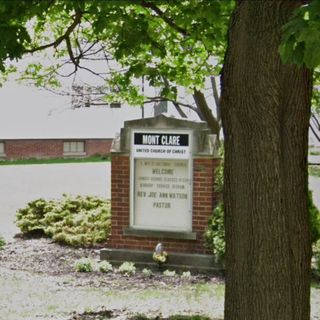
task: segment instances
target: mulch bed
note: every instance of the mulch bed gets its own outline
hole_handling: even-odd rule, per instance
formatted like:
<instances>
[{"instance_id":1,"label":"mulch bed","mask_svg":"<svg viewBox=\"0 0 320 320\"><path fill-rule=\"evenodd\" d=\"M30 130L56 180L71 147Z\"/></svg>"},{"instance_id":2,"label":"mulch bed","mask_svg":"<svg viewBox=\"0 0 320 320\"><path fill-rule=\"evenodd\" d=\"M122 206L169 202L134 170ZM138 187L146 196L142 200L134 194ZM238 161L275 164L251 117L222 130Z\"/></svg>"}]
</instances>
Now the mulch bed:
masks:
<instances>
[{"instance_id":1,"label":"mulch bed","mask_svg":"<svg viewBox=\"0 0 320 320\"><path fill-rule=\"evenodd\" d=\"M86 257L99 261L99 256L100 252L99 248L75 248L58 244L47 238L39 238L31 239L17 238L12 242L7 244L0 252L0 264L1 268L13 270L22 271L50 276L61 277L62 281L61 285L73 286L107 287L110 289L115 289L124 290L128 288L133 289L140 289L166 287L174 287L186 284L191 284L209 282L222 282L223 279L215 276L200 274L192 274L191 277L185 278L178 276L169 277L162 274L162 272L156 272L147 278L139 269L134 276L127 276L120 273L116 270L110 273L102 273L98 271L94 271L89 273L76 272L74 268L75 261L81 258Z\"/></svg>"}]
</instances>

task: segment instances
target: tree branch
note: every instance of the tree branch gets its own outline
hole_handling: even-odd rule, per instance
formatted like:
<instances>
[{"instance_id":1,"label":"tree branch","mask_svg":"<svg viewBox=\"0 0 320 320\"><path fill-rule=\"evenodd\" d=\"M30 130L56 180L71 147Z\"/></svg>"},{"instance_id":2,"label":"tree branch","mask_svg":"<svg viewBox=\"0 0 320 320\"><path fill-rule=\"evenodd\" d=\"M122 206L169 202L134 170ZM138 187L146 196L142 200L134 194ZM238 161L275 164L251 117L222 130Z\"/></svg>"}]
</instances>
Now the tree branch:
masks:
<instances>
[{"instance_id":1,"label":"tree branch","mask_svg":"<svg viewBox=\"0 0 320 320\"><path fill-rule=\"evenodd\" d=\"M183 118L187 118L187 116L181 108L179 104L178 105L177 101L172 101L172 102L180 116ZM170 86L170 84L168 80L165 76L162 76L165 86L165 87L169 88Z\"/></svg>"},{"instance_id":2,"label":"tree branch","mask_svg":"<svg viewBox=\"0 0 320 320\"><path fill-rule=\"evenodd\" d=\"M316 128L317 129L313 128L312 124L309 125L310 128L317 140L320 142L320 137L319 133L320 129L320 123L315 114L313 112L311 115L311 119L313 123L316 127Z\"/></svg>"},{"instance_id":3,"label":"tree branch","mask_svg":"<svg viewBox=\"0 0 320 320\"><path fill-rule=\"evenodd\" d=\"M182 109L180 105L175 101L172 102L180 116L183 118L188 118L184 111Z\"/></svg>"},{"instance_id":4,"label":"tree branch","mask_svg":"<svg viewBox=\"0 0 320 320\"><path fill-rule=\"evenodd\" d=\"M210 76L211 83L213 94L214 99L216 106L217 120L220 124L221 117L220 106L220 98L218 94L217 86L216 81L214 76Z\"/></svg>"},{"instance_id":5,"label":"tree branch","mask_svg":"<svg viewBox=\"0 0 320 320\"><path fill-rule=\"evenodd\" d=\"M175 103L180 106L188 108L195 112L199 115L199 111L198 108L195 107L189 104L188 104L181 102L166 98L159 96L155 96L157 97L145 97L149 100L147 100L143 103L146 104L156 102L166 101L170 102Z\"/></svg>"},{"instance_id":6,"label":"tree branch","mask_svg":"<svg viewBox=\"0 0 320 320\"><path fill-rule=\"evenodd\" d=\"M314 135L319 142L320 142L320 136L312 126L311 123L309 126Z\"/></svg>"},{"instance_id":7,"label":"tree branch","mask_svg":"<svg viewBox=\"0 0 320 320\"><path fill-rule=\"evenodd\" d=\"M311 116L311 118L314 124L316 125L318 131L319 129L320 131L320 123L318 119L314 113L312 113Z\"/></svg>"},{"instance_id":8,"label":"tree branch","mask_svg":"<svg viewBox=\"0 0 320 320\"><path fill-rule=\"evenodd\" d=\"M65 39L66 44L67 46L67 50L70 58L75 67L75 70L76 72L79 65L79 58L75 59L72 49L71 40L70 42L70 38L68 35Z\"/></svg>"},{"instance_id":9,"label":"tree branch","mask_svg":"<svg viewBox=\"0 0 320 320\"><path fill-rule=\"evenodd\" d=\"M180 33L185 36L189 36L190 34L187 30L175 24L176 23L167 16L165 14L162 10L153 3L143 0L141 2L142 7L148 8L155 12L159 17L171 27Z\"/></svg>"},{"instance_id":10,"label":"tree branch","mask_svg":"<svg viewBox=\"0 0 320 320\"><path fill-rule=\"evenodd\" d=\"M213 133L217 134L217 138L219 139L219 136L220 126L217 120L213 115L202 92L198 90L194 90L193 96L197 106L201 113L204 119L208 124Z\"/></svg>"},{"instance_id":11,"label":"tree branch","mask_svg":"<svg viewBox=\"0 0 320 320\"><path fill-rule=\"evenodd\" d=\"M48 44L34 48L25 50L25 53L32 53L46 49L52 47L57 48L64 40L68 39L70 35L72 32L81 21L82 16L83 14L82 12L77 10L75 13L74 19L72 24L68 27L66 31L63 35L59 37L54 41Z\"/></svg>"}]
</instances>

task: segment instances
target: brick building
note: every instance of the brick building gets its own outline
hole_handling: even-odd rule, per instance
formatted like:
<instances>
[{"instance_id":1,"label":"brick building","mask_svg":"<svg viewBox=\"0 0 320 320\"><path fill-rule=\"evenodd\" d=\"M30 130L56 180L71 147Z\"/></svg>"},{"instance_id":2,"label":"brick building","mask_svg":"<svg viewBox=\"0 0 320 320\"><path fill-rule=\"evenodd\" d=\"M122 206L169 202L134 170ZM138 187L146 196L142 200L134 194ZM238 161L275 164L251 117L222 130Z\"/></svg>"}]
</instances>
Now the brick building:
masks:
<instances>
[{"instance_id":1,"label":"brick building","mask_svg":"<svg viewBox=\"0 0 320 320\"><path fill-rule=\"evenodd\" d=\"M46 158L44 159L52 158L75 157L87 157L95 155L105 155L109 154L112 141L112 138L92 138L60 139L43 139L39 138L31 139L32 138L24 139L19 139L0 139L0 159L8 160L38 158Z\"/></svg>"}]
</instances>

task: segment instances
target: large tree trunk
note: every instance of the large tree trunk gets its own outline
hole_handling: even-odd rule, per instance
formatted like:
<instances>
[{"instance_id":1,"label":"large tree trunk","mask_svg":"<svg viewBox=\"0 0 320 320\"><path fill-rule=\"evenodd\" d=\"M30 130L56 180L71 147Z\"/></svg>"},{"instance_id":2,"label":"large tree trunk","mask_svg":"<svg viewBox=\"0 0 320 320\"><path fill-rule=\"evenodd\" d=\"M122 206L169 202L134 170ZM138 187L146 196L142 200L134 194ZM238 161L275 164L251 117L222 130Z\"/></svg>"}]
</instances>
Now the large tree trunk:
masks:
<instances>
[{"instance_id":1,"label":"large tree trunk","mask_svg":"<svg viewBox=\"0 0 320 320\"><path fill-rule=\"evenodd\" d=\"M307 163L308 129L310 110L311 78L310 71L294 66L286 66L281 63L278 51L281 35L281 28L299 2L286 0L264 1L240 0L234 13L229 32L229 45L223 70L221 108L225 142L225 159L224 194L226 233L226 279L225 320L302 320L310 319L310 267L311 249L307 203Z\"/></svg>"}]
</instances>

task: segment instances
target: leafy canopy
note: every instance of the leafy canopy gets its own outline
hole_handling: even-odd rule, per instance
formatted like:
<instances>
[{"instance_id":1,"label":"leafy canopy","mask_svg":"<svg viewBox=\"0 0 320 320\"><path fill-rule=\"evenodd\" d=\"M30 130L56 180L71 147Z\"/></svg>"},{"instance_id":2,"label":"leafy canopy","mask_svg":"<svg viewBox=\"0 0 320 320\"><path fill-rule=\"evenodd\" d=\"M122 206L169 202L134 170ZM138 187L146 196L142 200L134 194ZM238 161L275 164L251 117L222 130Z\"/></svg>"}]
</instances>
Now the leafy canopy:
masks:
<instances>
[{"instance_id":1,"label":"leafy canopy","mask_svg":"<svg viewBox=\"0 0 320 320\"><path fill-rule=\"evenodd\" d=\"M34 54L49 48L48 54L55 59L48 65L34 61L26 68L24 78L33 80L37 86L59 87L61 78L85 70L101 79L105 87L110 89L105 98L109 101L120 100L136 105L143 103L145 99L136 81L143 76L149 85L159 88L159 97L172 101L177 101L181 87L191 94L204 90L206 77L219 72L222 64L226 43L226 38L229 20L235 1L213 0L165 0L161 1L147 0L132 1L78 0L0 0L0 30L4 36L0 40L0 70L4 73L6 67L10 71L7 61L21 58L23 54ZM279 50L284 62L315 68L320 64L320 1L314 0L298 9L283 30L283 39ZM104 64L94 70L93 61L104 60ZM314 94L314 102L319 106L319 92ZM109 64L111 59L114 63L114 68ZM314 74L317 82L319 73Z\"/></svg>"},{"instance_id":2,"label":"leafy canopy","mask_svg":"<svg viewBox=\"0 0 320 320\"><path fill-rule=\"evenodd\" d=\"M219 71L225 47L228 22L234 5L233 1L179 0L161 1L114 1L46 0L34 2L22 1L20 5L23 10L21 16L16 17L25 35L18 50L8 49L9 54L0 56L0 62L4 68L6 58L20 58L23 53L34 53L46 49L55 60L50 64L32 62L25 70L24 79L32 80L38 86L58 87L62 78L80 71L87 71L103 80L104 87L110 89L105 99L109 101L125 101L135 105L145 102L141 89L137 84L137 80L143 77L148 85L159 88L159 98L176 101L181 86L191 94L196 90L203 90L205 86L205 78ZM11 10L5 0L0 0L5 16ZM95 69L93 61L106 61ZM214 67L213 58L217 59L218 67ZM9 17L15 17L13 12Z\"/></svg>"},{"instance_id":3,"label":"leafy canopy","mask_svg":"<svg viewBox=\"0 0 320 320\"><path fill-rule=\"evenodd\" d=\"M312 104L314 111L318 114L320 114L320 65L320 0L314 0L309 3L297 9L296 10L292 19L284 26L282 42L279 50L284 63L292 63L301 66L305 66L309 68L314 68L314 88L312 98Z\"/></svg>"},{"instance_id":4,"label":"leafy canopy","mask_svg":"<svg viewBox=\"0 0 320 320\"><path fill-rule=\"evenodd\" d=\"M309 68L314 68L320 65L320 1L314 0L307 4L297 9L293 17L286 25L283 30L283 35L282 44L280 48L280 52L284 62L287 63L293 63L300 66L304 65Z\"/></svg>"}]
</instances>

